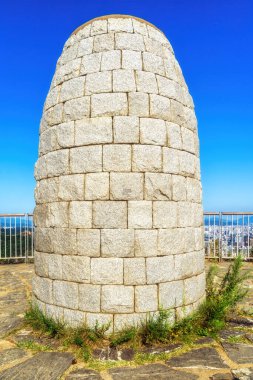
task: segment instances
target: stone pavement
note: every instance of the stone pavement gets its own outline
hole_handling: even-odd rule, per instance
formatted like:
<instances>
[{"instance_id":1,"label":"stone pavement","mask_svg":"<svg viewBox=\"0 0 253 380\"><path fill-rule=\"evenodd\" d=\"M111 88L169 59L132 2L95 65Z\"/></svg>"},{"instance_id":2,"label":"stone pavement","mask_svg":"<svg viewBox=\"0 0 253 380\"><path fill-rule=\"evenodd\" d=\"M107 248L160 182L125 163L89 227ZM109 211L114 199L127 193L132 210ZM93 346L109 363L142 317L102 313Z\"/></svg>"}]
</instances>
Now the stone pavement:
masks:
<instances>
[{"instance_id":1,"label":"stone pavement","mask_svg":"<svg viewBox=\"0 0 253 380\"><path fill-rule=\"evenodd\" d=\"M104 370L100 372L87 368L87 364L74 357L73 353L57 351L57 344L53 341L40 341L48 348L47 352L35 352L29 349L19 348L19 342L27 340L41 342L34 336L32 331L28 331L23 324L23 316L28 304L33 268L33 264L13 264L11 265L0 265L0 380L54 380L58 379L73 380L140 380L144 379L159 380L193 380L197 379L230 380L234 379L245 380L253 380L253 318L247 318L243 317L232 320L226 328L220 333L220 342L207 338L201 338L190 348L185 348L177 344L145 349L143 352L152 357L156 354L171 353L170 357L153 363L138 366L132 361L120 363L120 359L133 360L133 353L129 350L111 351L107 356L103 350L95 352L94 357L115 359L111 363L124 365ZM248 310L253 307L253 283L251 279L247 284L250 290L245 305L240 305ZM223 262L220 266L224 271L228 264ZM246 265L252 267L252 263Z\"/></svg>"}]
</instances>

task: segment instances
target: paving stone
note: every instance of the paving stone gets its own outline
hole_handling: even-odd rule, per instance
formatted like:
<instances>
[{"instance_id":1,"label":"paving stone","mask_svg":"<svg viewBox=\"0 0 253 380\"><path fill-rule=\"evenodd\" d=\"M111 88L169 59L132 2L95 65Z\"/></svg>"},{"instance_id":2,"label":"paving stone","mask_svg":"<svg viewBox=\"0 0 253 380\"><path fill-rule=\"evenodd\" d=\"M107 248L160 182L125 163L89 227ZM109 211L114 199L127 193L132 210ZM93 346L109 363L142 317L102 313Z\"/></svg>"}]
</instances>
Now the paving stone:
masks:
<instances>
[{"instance_id":1,"label":"paving stone","mask_svg":"<svg viewBox=\"0 0 253 380\"><path fill-rule=\"evenodd\" d=\"M233 370L232 369L233 379L236 380L253 380L253 368L239 368L241 369Z\"/></svg>"},{"instance_id":2,"label":"paving stone","mask_svg":"<svg viewBox=\"0 0 253 380\"><path fill-rule=\"evenodd\" d=\"M238 343L225 343L225 342L221 344L223 347L230 359L239 364L249 363L253 363L253 346L251 345L244 344Z\"/></svg>"},{"instance_id":3,"label":"paving stone","mask_svg":"<svg viewBox=\"0 0 253 380\"><path fill-rule=\"evenodd\" d=\"M166 363L172 367L193 368L224 368L228 367L220 357L217 351L213 348L207 347L193 350L173 358L169 359Z\"/></svg>"},{"instance_id":4,"label":"paving stone","mask_svg":"<svg viewBox=\"0 0 253 380\"><path fill-rule=\"evenodd\" d=\"M93 370L82 368L81 369L77 369L69 373L65 379L66 380L102 380L102 378L99 373Z\"/></svg>"},{"instance_id":5,"label":"paving stone","mask_svg":"<svg viewBox=\"0 0 253 380\"><path fill-rule=\"evenodd\" d=\"M61 345L58 339L57 338L53 338L49 336L39 336L35 335L32 331L28 331L22 330L13 336L11 336L11 340L16 343L25 342L33 342L38 344L41 345L50 347L52 349L56 349Z\"/></svg>"},{"instance_id":6,"label":"paving stone","mask_svg":"<svg viewBox=\"0 0 253 380\"><path fill-rule=\"evenodd\" d=\"M107 348L95 349L93 352L93 358L100 360L106 360L121 361L119 360L129 361L133 360L134 356L135 353L133 349L129 348L121 349L116 348L118 347L105 347Z\"/></svg>"},{"instance_id":7,"label":"paving stone","mask_svg":"<svg viewBox=\"0 0 253 380\"><path fill-rule=\"evenodd\" d=\"M219 337L223 339L228 339L230 337L241 337L246 333L242 330L230 329L224 329L219 332Z\"/></svg>"},{"instance_id":8,"label":"paving stone","mask_svg":"<svg viewBox=\"0 0 253 380\"><path fill-rule=\"evenodd\" d=\"M22 363L8 369L0 373L0 380L58 380L74 361L73 355L69 353L47 352L42 352L29 359Z\"/></svg>"},{"instance_id":9,"label":"paving stone","mask_svg":"<svg viewBox=\"0 0 253 380\"><path fill-rule=\"evenodd\" d=\"M5 316L0 318L0 338L4 337L13 331L21 327L23 323L23 319L20 317L13 316L9 315ZM7 304L6 305L7 307Z\"/></svg>"},{"instance_id":10,"label":"paving stone","mask_svg":"<svg viewBox=\"0 0 253 380\"><path fill-rule=\"evenodd\" d=\"M102 360L118 360L118 355L117 348L113 347L114 348L107 347L105 348L100 348L93 350L93 356L95 359Z\"/></svg>"},{"instance_id":11,"label":"paving stone","mask_svg":"<svg viewBox=\"0 0 253 380\"><path fill-rule=\"evenodd\" d=\"M10 363L15 360L20 359L27 355L25 351L17 348L13 348L9 349L6 349L0 352L0 366Z\"/></svg>"},{"instance_id":12,"label":"paving stone","mask_svg":"<svg viewBox=\"0 0 253 380\"><path fill-rule=\"evenodd\" d=\"M230 373L215 373L217 374L213 374L210 378L210 380L233 380L234 378L232 374Z\"/></svg>"},{"instance_id":13,"label":"paving stone","mask_svg":"<svg viewBox=\"0 0 253 380\"><path fill-rule=\"evenodd\" d=\"M215 343L215 340L209 337L202 337L193 342L196 344L210 344Z\"/></svg>"},{"instance_id":14,"label":"paving stone","mask_svg":"<svg viewBox=\"0 0 253 380\"><path fill-rule=\"evenodd\" d=\"M108 347L100 349L95 349L93 352L93 356L95 359L104 360L108 360L121 361L119 360L129 361L133 360L135 352L132 348L119 349L115 347Z\"/></svg>"},{"instance_id":15,"label":"paving stone","mask_svg":"<svg viewBox=\"0 0 253 380\"><path fill-rule=\"evenodd\" d=\"M253 342L253 333L247 333L249 334L245 334L245 336L252 344Z\"/></svg>"},{"instance_id":16,"label":"paving stone","mask_svg":"<svg viewBox=\"0 0 253 380\"><path fill-rule=\"evenodd\" d=\"M173 343L175 344L171 344L159 347L148 347L141 350L141 353L151 354L151 355L163 353L168 353L176 350L182 346L181 344Z\"/></svg>"},{"instance_id":17,"label":"paving stone","mask_svg":"<svg viewBox=\"0 0 253 380\"><path fill-rule=\"evenodd\" d=\"M253 318L251 318L240 316L234 316L230 317L229 320L228 320L230 324L237 325L240 327L245 326L253 326Z\"/></svg>"},{"instance_id":18,"label":"paving stone","mask_svg":"<svg viewBox=\"0 0 253 380\"><path fill-rule=\"evenodd\" d=\"M164 365L160 364L149 364L151 365L142 366L135 368L129 368L127 367L111 369L109 372L113 380L140 380L144 379L155 380L193 380L198 379L198 376L185 372L176 370L169 368Z\"/></svg>"}]
</instances>

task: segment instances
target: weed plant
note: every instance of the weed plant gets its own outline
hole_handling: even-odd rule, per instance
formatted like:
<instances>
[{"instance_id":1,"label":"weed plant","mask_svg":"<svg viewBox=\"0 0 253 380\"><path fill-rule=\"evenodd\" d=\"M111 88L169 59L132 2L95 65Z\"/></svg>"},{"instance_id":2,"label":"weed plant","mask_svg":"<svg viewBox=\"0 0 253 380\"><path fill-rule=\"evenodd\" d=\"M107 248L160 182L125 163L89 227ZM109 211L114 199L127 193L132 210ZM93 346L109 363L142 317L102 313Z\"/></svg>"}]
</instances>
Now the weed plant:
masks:
<instances>
[{"instance_id":1,"label":"weed plant","mask_svg":"<svg viewBox=\"0 0 253 380\"><path fill-rule=\"evenodd\" d=\"M170 323L170 312L162 309L157 313L147 315L147 319L138 326L125 328L119 332L108 337L106 334L110 326L109 324L100 326L97 323L93 329L85 325L75 328L68 327L59 320L57 321L43 314L36 305L31 305L25 316L25 321L35 329L61 340L64 346L70 347L74 347L80 356L85 360L90 359L91 348L99 344L105 344L114 347L127 344L136 347L142 345L149 345L155 343L163 343L177 341L185 341L190 342L198 336L215 336L225 325L227 316L246 295L247 291L243 286L244 281L252 276L248 272L242 273L241 268L243 263L241 257L237 257L231 265L224 277L220 281L218 278L218 270L216 266L212 266L209 271L206 278L206 298L195 312L172 325Z\"/></svg>"}]
</instances>

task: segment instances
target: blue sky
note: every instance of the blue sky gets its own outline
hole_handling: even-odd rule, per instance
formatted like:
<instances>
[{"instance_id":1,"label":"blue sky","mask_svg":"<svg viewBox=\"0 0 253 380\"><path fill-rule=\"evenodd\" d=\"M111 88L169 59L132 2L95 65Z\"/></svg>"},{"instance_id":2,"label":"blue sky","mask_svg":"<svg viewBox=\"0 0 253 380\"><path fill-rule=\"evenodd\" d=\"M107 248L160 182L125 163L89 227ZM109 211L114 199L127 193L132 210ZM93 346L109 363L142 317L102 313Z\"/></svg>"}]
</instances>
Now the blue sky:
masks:
<instances>
[{"instance_id":1,"label":"blue sky","mask_svg":"<svg viewBox=\"0 0 253 380\"><path fill-rule=\"evenodd\" d=\"M34 186L33 169L38 153L38 129L43 105L54 71L56 63L64 43L73 30L90 19L102 15L114 13L130 14L146 19L164 31L173 46L191 93L194 99L199 126L204 206L205 210L218 211L253 211L253 43L253 4L252 0L134 0L94 0L90 1L78 0L22 0L12 0L1 3L0 42L1 55L0 64L1 89L0 94L0 213L9 212L31 212L34 206L33 193Z\"/></svg>"}]
</instances>

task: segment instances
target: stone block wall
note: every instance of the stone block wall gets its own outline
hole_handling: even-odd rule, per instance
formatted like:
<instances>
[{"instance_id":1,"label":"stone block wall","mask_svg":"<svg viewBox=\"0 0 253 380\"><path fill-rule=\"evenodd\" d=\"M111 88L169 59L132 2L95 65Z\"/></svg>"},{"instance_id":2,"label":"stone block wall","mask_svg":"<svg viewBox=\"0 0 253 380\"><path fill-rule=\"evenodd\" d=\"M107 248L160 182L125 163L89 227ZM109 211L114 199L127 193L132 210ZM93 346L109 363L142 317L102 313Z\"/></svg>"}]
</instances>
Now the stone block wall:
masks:
<instances>
[{"instance_id":1,"label":"stone block wall","mask_svg":"<svg viewBox=\"0 0 253 380\"><path fill-rule=\"evenodd\" d=\"M49 315L75 325L85 322L91 325L111 322L111 331L146 318L147 312L156 312L161 307L171 310L172 319L178 318L194 309L205 296L202 195L199 164L199 145L194 107L181 71L170 44L163 33L145 21L129 16L109 16L91 21L77 29L67 41L60 57L44 107L40 130L39 158L36 164L35 173L37 184L35 192L36 204L34 219L36 227L34 296L40 308Z\"/></svg>"}]
</instances>

